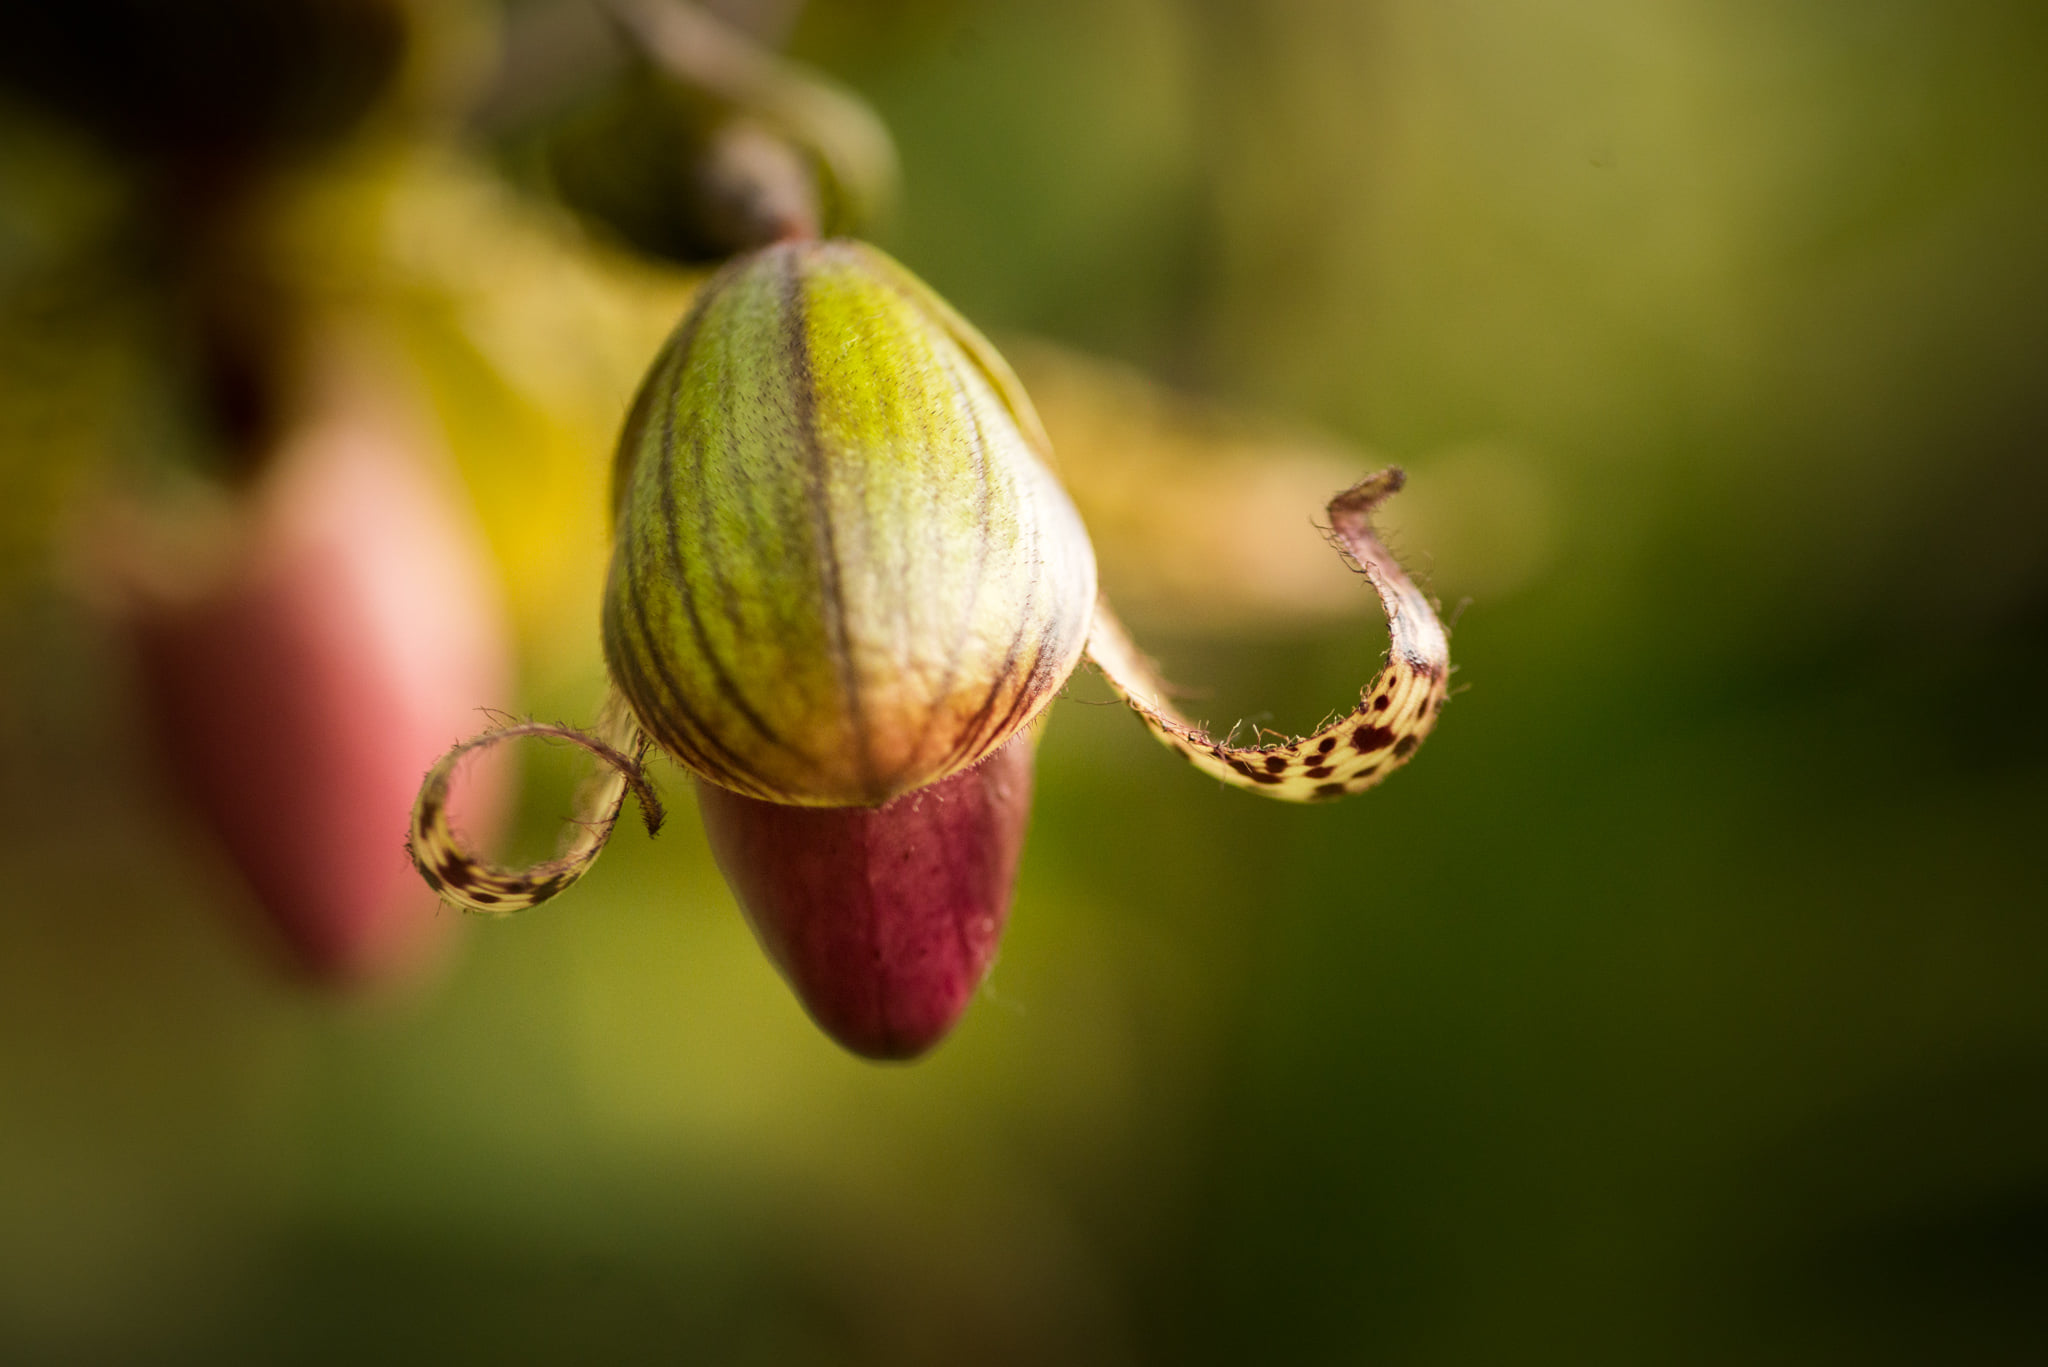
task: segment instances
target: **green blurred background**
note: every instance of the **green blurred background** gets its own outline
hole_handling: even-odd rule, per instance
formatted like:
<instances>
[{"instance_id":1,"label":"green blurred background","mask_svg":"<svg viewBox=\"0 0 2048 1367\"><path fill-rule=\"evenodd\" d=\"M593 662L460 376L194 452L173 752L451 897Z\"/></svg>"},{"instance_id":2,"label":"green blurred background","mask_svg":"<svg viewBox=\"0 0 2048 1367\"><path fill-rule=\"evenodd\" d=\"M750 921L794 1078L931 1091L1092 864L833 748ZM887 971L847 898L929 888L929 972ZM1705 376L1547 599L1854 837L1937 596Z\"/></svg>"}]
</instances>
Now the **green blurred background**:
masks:
<instances>
[{"instance_id":1,"label":"green blurred background","mask_svg":"<svg viewBox=\"0 0 2048 1367\"><path fill-rule=\"evenodd\" d=\"M1460 692L1414 766L1351 803L1297 810L1224 789L1184 768L1085 678L1045 732L1033 829L1004 958L956 1036L915 1067L862 1064L816 1033L750 940L669 770L676 819L657 841L630 830L571 896L510 923L470 924L443 980L361 1003L305 994L274 974L235 920L245 898L152 770L118 644L66 586L62 528L81 487L153 431L139 402L66 407L65 392L148 393L117 277L92 267L121 193L62 133L15 109L0 124L1 435L0 470L0 1356L10 1361L399 1361L1720 1363L2043 1362L2048 1347L2048 16L2019 0L1394 0L1256 5L1225 0L813 0L788 45L868 98L898 139L905 190L881 242L996 337L1037 336L1131 365L1172 388L1409 468L1395 544L1450 611ZM686 287L576 233L442 138L416 133L383 225L306 260L375 260L364 285L426 375L507 577L522 645L523 695L478 702L587 719L603 686L594 619L608 435ZM1369 674L1385 638L1332 559L1349 615L1230 610L1231 584L1133 593L1132 626L1211 717L1306 729ZM1067 471L1085 508L1122 455L1168 480L1177 455L1165 440ZM1157 548L1100 527L1107 590ZM536 782L521 827L546 832L562 786ZM1193 453L1188 481L1225 509L1243 472L1206 480Z\"/></svg>"}]
</instances>

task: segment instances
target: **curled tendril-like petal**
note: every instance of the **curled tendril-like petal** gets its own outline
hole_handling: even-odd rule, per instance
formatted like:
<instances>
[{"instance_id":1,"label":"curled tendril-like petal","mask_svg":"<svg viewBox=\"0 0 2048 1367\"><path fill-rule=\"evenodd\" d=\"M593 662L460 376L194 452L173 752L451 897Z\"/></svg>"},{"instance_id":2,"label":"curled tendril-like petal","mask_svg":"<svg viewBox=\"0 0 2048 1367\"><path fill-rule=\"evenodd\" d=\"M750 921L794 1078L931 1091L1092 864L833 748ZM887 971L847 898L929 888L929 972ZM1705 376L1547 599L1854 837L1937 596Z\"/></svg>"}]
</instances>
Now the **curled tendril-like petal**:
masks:
<instances>
[{"instance_id":1,"label":"curled tendril-like petal","mask_svg":"<svg viewBox=\"0 0 2048 1367\"><path fill-rule=\"evenodd\" d=\"M446 900L483 914L505 914L530 908L559 894L586 873L611 836L629 788L637 800L650 835L658 831L664 812L642 764L648 744L623 701L614 693L608 700L594 735L558 725L528 722L493 728L454 747L433 766L423 781L412 814L409 849L420 876ZM467 852L447 816L449 788L458 763L470 752L520 737L551 737L570 741L595 755L605 766L578 794L577 813L558 856L517 871L495 866Z\"/></svg>"},{"instance_id":2,"label":"curled tendril-like petal","mask_svg":"<svg viewBox=\"0 0 2048 1367\"><path fill-rule=\"evenodd\" d=\"M1404 472L1392 467L1368 477L1334 498L1328 506L1333 543L1361 570L1377 591L1388 620L1391 642L1388 662L1351 712L1310 735L1278 744L1242 748L1218 741L1178 713L1150 662L1139 653L1105 602L1098 606L1087 652L1111 684L1160 739L1199 768L1228 783L1285 801L1321 802L1365 790L1405 763L1432 729L1445 695L1449 664L1446 635L1432 607L1371 530L1370 512L1405 483Z\"/></svg>"}]
</instances>

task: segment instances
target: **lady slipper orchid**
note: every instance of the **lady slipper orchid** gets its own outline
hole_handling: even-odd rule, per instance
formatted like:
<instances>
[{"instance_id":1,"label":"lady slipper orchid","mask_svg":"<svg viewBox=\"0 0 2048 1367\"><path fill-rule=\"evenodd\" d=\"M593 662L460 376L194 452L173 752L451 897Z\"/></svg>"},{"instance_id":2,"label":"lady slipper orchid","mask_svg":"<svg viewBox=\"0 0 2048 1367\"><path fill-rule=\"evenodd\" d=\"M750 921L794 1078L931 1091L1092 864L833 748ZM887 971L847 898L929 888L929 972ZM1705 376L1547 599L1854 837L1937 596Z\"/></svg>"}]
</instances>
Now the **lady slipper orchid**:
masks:
<instances>
[{"instance_id":1,"label":"lady slipper orchid","mask_svg":"<svg viewBox=\"0 0 2048 1367\"><path fill-rule=\"evenodd\" d=\"M1431 606L1371 533L1370 511L1403 482L1398 469L1370 476L1329 503L1332 539L1378 591L1392 634L1389 663L1349 713L1305 738L1245 747L1218 740L1181 716L1096 591L1094 556L1083 525L1051 471L1051 446L1016 377L990 344L925 285L876 249L853 240L792 240L738 258L707 283L652 368L627 418L614 465L614 556L603 605L604 652L616 690L593 734L529 723L492 730L454 749L428 773L413 814L411 851L424 879L447 899L481 913L522 910L561 892L594 862L632 789L652 830L660 816L642 761L655 746L693 773L712 850L763 945L823 1030L853 1052L876 1058L916 1057L952 1028L991 963L1008 910L1028 812L1033 724L1086 654L1162 741L1223 782L1297 802L1363 791L1406 762L1434 725L1448 674L1447 642ZM495 867L468 854L446 819L451 775L464 753L519 735L559 735L587 748L609 767L561 856L521 872Z\"/></svg>"}]
</instances>

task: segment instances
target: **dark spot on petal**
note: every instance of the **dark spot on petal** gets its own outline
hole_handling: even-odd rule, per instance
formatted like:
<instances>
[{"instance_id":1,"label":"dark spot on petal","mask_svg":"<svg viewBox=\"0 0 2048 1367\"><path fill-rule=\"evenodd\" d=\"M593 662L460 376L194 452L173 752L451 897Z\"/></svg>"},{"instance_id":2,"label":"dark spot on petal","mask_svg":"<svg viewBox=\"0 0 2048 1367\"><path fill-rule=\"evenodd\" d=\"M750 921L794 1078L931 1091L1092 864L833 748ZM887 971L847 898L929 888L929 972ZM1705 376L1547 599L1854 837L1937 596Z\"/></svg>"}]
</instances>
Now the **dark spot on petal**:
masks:
<instances>
[{"instance_id":1,"label":"dark spot on petal","mask_svg":"<svg viewBox=\"0 0 2048 1367\"><path fill-rule=\"evenodd\" d=\"M1324 779L1332 772L1332 766L1320 765L1305 771L1305 777L1312 779Z\"/></svg>"},{"instance_id":2,"label":"dark spot on petal","mask_svg":"<svg viewBox=\"0 0 2048 1367\"><path fill-rule=\"evenodd\" d=\"M445 886L439 876L432 869L420 864L419 871L424 882L436 892L442 891Z\"/></svg>"},{"instance_id":3,"label":"dark spot on petal","mask_svg":"<svg viewBox=\"0 0 2048 1367\"><path fill-rule=\"evenodd\" d=\"M1350 776L1352 781L1357 781L1371 776L1376 773L1381 766L1378 763L1367 765L1356 771Z\"/></svg>"},{"instance_id":4,"label":"dark spot on petal","mask_svg":"<svg viewBox=\"0 0 2048 1367\"><path fill-rule=\"evenodd\" d=\"M1282 772L1286 769L1288 762L1286 756L1279 754L1268 755L1265 761L1265 767L1269 772L1277 774Z\"/></svg>"},{"instance_id":5,"label":"dark spot on petal","mask_svg":"<svg viewBox=\"0 0 2048 1367\"><path fill-rule=\"evenodd\" d=\"M1335 736L1325 736L1318 745L1318 753L1326 755L1334 748L1337 742Z\"/></svg>"},{"instance_id":6,"label":"dark spot on petal","mask_svg":"<svg viewBox=\"0 0 2048 1367\"><path fill-rule=\"evenodd\" d=\"M421 800L418 806L416 822L419 828L425 829L433 825L439 816L440 808L438 799L429 797Z\"/></svg>"},{"instance_id":7,"label":"dark spot on petal","mask_svg":"<svg viewBox=\"0 0 2048 1367\"><path fill-rule=\"evenodd\" d=\"M1376 697L1372 704L1372 711L1377 712L1385 710L1391 702L1391 694L1381 694Z\"/></svg>"},{"instance_id":8,"label":"dark spot on petal","mask_svg":"<svg viewBox=\"0 0 2048 1367\"><path fill-rule=\"evenodd\" d=\"M1230 757L1227 761L1231 768L1244 775L1256 777L1251 767L1246 761Z\"/></svg>"},{"instance_id":9,"label":"dark spot on petal","mask_svg":"<svg viewBox=\"0 0 2048 1367\"><path fill-rule=\"evenodd\" d=\"M1392 730L1383 726L1365 725L1359 727L1354 731L1352 739L1354 748L1360 753L1368 753L1387 747L1392 741L1394 737Z\"/></svg>"},{"instance_id":10,"label":"dark spot on petal","mask_svg":"<svg viewBox=\"0 0 2048 1367\"><path fill-rule=\"evenodd\" d=\"M1248 776L1259 783L1268 785L1282 783L1281 777L1275 774L1256 772L1249 772Z\"/></svg>"},{"instance_id":11,"label":"dark spot on petal","mask_svg":"<svg viewBox=\"0 0 2048 1367\"><path fill-rule=\"evenodd\" d=\"M489 892L479 891L472 891L467 894L472 902L485 905L496 904L500 899L498 895Z\"/></svg>"},{"instance_id":12,"label":"dark spot on petal","mask_svg":"<svg viewBox=\"0 0 2048 1367\"><path fill-rule=\"evenodd\" d=\"M1328 800L1343 796L1347 790L1345 784L1338 782L1320 784L1314 791L1315 800Z\"/></svg>"},{"instance_id":13,"label":"dark spot on petal","mask_svg":"<svg viewBox=\"0 0 2048 1367\"><path fill-rule=\"evenodd\" d=\"M1394 747L1394 757L1404 759L1418 746L1419 742L1417 736L1410 735L1402 738Z\"/></svg>"}]
</instances>

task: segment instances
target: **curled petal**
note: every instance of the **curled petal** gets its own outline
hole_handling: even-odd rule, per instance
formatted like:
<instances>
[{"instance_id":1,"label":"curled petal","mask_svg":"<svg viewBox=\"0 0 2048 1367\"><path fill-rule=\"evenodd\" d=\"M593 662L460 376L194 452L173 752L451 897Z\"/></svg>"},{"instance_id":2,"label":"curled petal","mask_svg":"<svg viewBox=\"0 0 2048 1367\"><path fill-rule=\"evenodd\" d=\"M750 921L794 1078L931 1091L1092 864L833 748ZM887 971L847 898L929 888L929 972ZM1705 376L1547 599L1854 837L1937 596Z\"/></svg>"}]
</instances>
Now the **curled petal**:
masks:
<instances>
[{"instance_id":1,"label":"curled petal","mask_svg":"<svg viewBox=\"0 0 2048 1367\"><path fill-rule=\"evenodd\" d=\"M1370 511L1405 483L1403 471L1392 468L1367 477L1328 504L1333 542L1360 568L1378 593L1387 616L1391 640L1388 664L1361 694L1357 708L1313 734L1276 745L1239 747L1218 741L1184 718L1167 699L1165 686L1104 603L1098 606L1087 652L1113 686L1159 738L1199 768L1228 783L1287 801L1324 801L1365 790L1405 763L1433 727L1445 695L1449 666L1447 638L1433 608L1370 529Z\"/></svg>"},{"instance_id":2,"label":"curled petal","mask_svg":"<svg viewBox=\"0 0 2048 1367\"><path fill-rule=\"evenodd\" d=\"M611 836L629 788L638 801L650 835L658 831L664 810L641 764L648 743L619 697L612 694L594 735L558 725L528 722L496 727L454 747L433 766L423 781L413 809L409 847L420 876L445 899L478 913L503 914L524 910L552 898L578 880L593 863ZM455 769L467 754L506 740L535 736L565 739L594 754L606 767L579 793L578 812L559 855L521 870L508 870L478 858L467 851L448 820L448 794Z\"/></svg>"}]
</instances>

